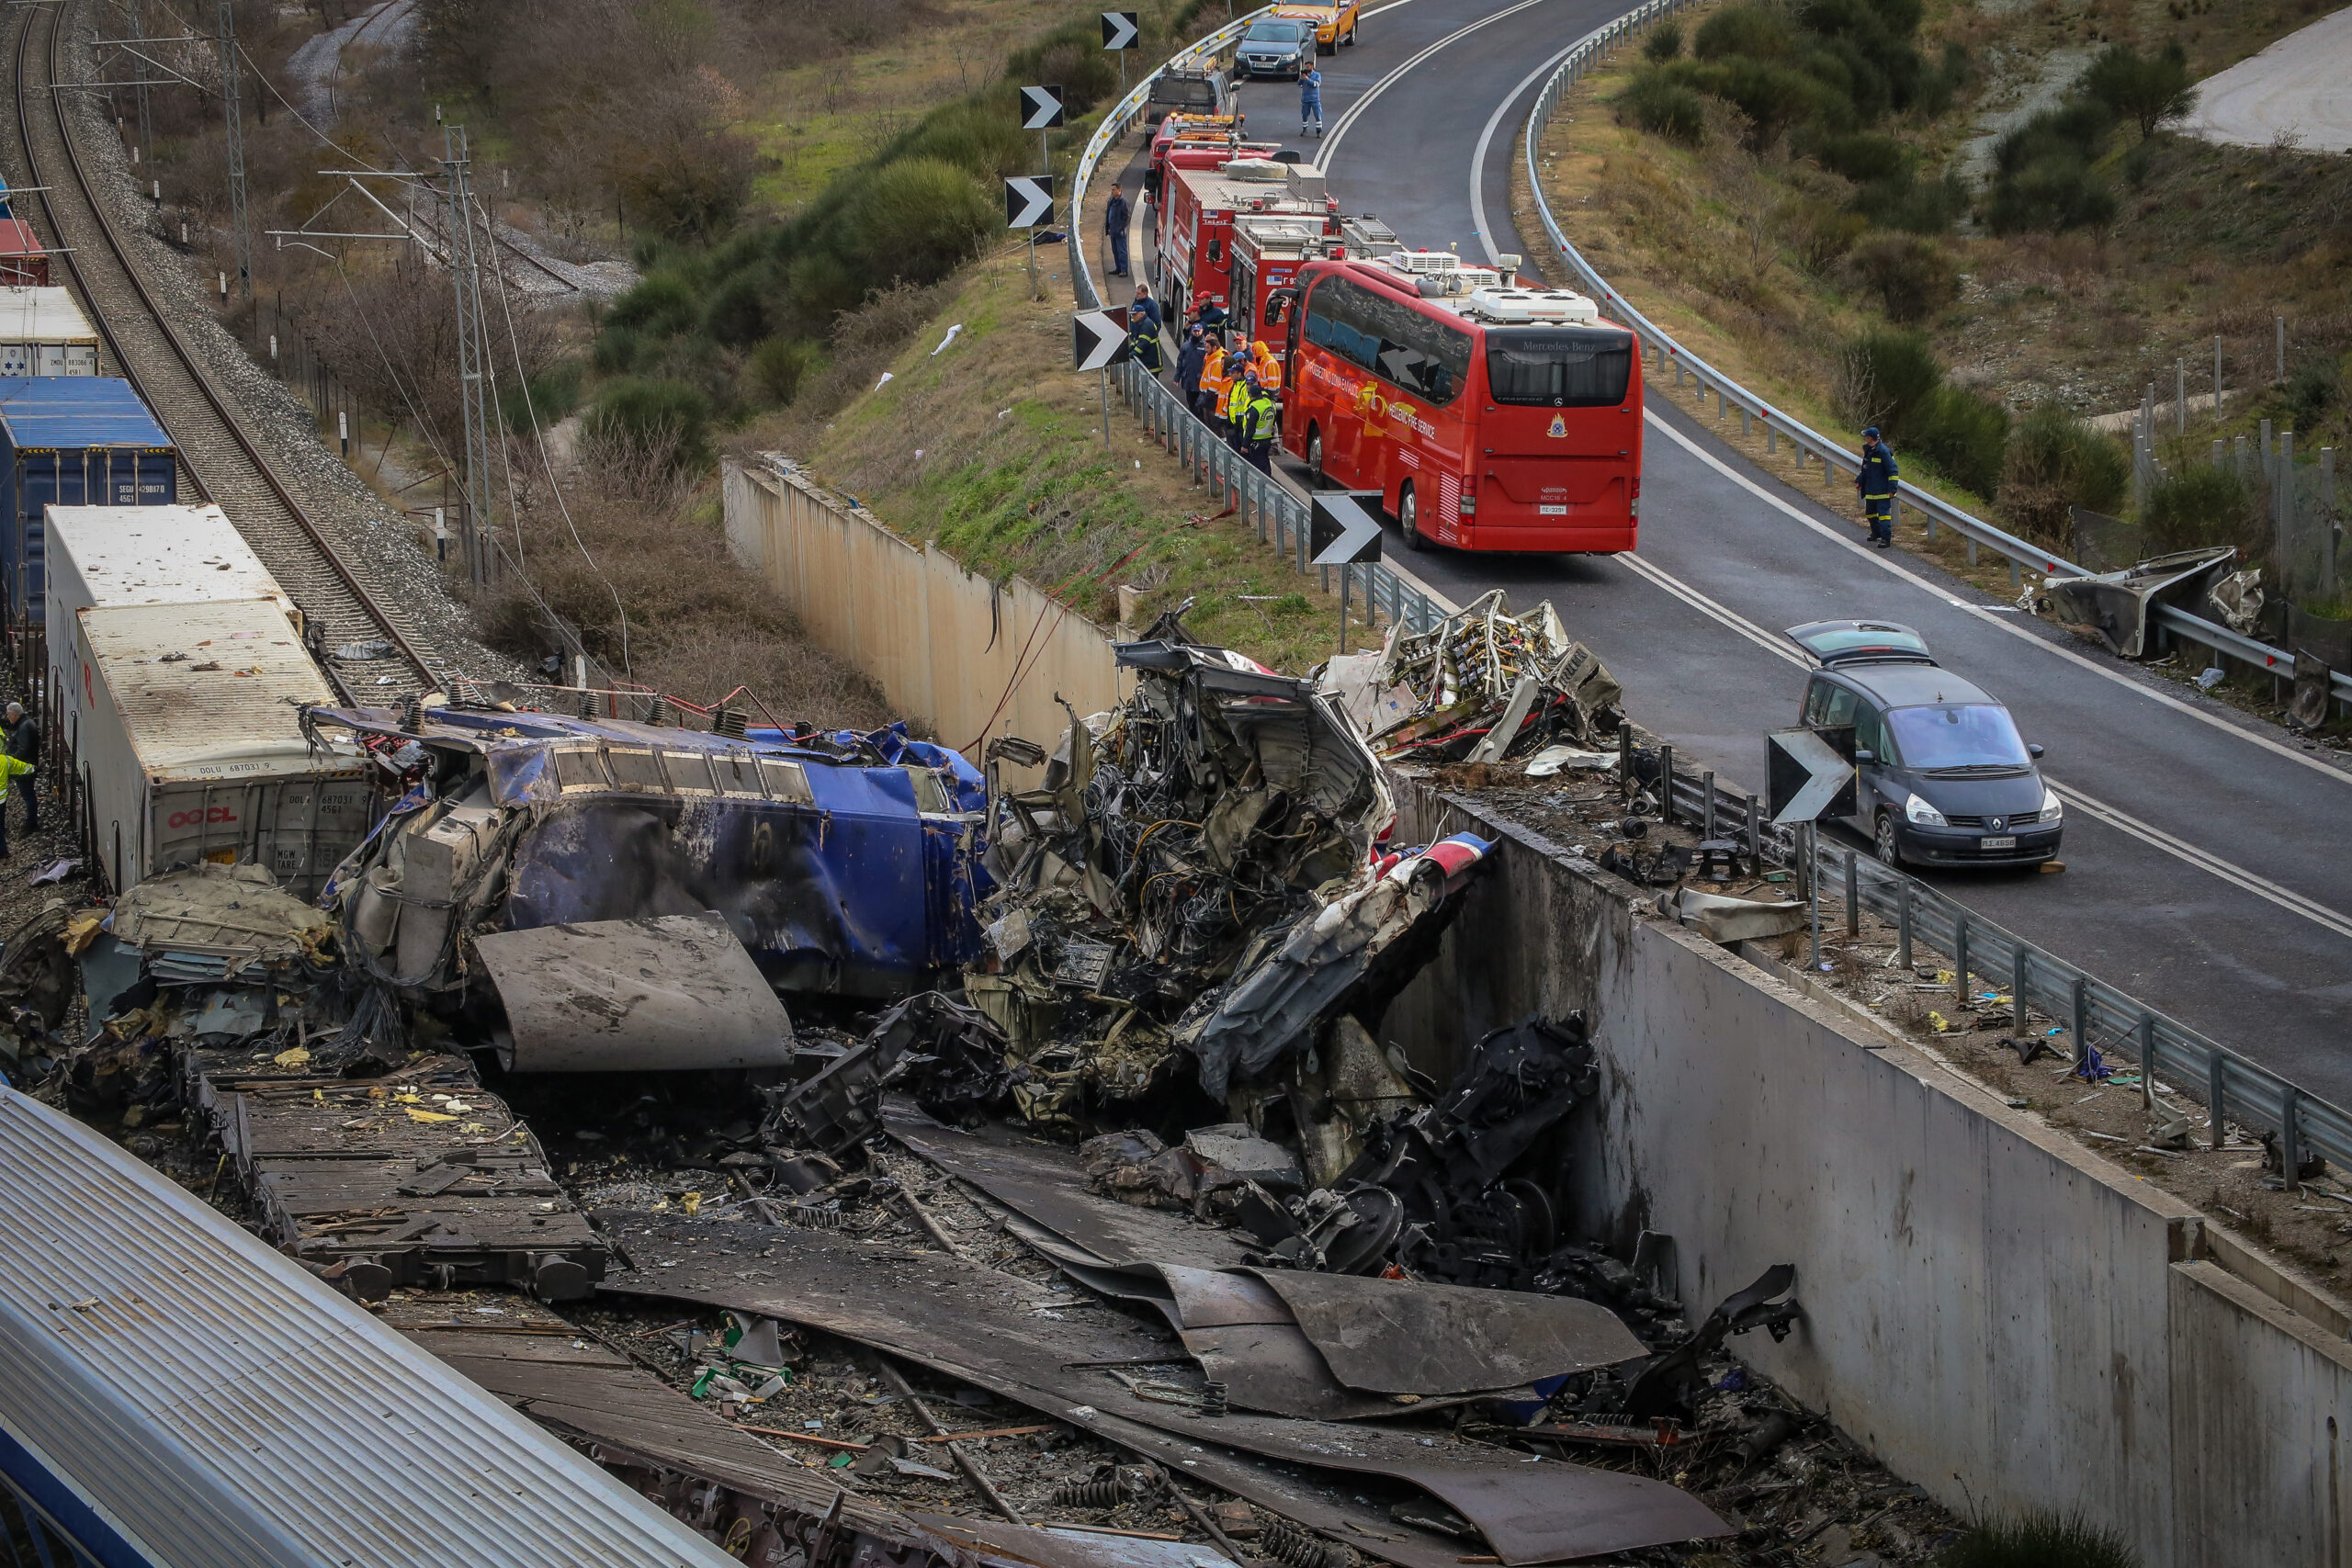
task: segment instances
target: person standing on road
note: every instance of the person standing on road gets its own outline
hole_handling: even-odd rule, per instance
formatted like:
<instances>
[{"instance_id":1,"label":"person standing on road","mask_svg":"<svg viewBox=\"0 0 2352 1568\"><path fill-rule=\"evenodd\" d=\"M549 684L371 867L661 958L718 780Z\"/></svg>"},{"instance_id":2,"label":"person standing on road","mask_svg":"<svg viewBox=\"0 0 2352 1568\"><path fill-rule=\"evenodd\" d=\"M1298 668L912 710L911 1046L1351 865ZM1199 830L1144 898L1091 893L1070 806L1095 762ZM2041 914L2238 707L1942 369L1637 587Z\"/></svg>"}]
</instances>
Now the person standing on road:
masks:
<instances>
[{"instance_id":1,"label":"person standing on road","mask_svg":"<svg viewBox=\"0 0 2352 1568\"><path fill-rule=\"evenodd\" d=\"M1278 431L1278 405L1261 386L1256 386L1253 373L1253 389L1248 416L1247 460L1262 473L1271 475L1271 450Z\"/></svg>"},{"instance_id":2,"label":"person standing on road","mask_svg":"<svg viewBox=\"0 0 2352 1568\"><path fill-rule=\"evenodd\" d=\"M5 709L7 735L6 752L8 757L25 762L33 776L28 778L22 791L26 811L25 828L28 832L39 832L38 807L36 789L37 771L40 759L41 732L37 721L28 715L20 704L10 701Z\"/></svg>"},{"instance_id":3,"label":"person standing on road","mask_svg":"<svg viewBox=\"0 0 2352 1568\"><path fill-rule=\"evenodd\" d=\"M1310 63L1298 78L1301 94L1302 138L1307 137L1311 124L1313 135L1318 139L1324 134L1320 94L1322 80L1319 69Z\"/></svg>"},{"instance_id":4,"label":"person standing on road","mask_svg":"<svg viewBox=\"0 0 2352 1568\"><path fill-rule=\"evenodd\" d=\"M1111 254L1110 276L1123 277L1129 276L1129 231L1131 209L1123 189L1114 185L1104 209L1104 223Z\"/></svg>"},{"instance_id":5,"label":"person standing on road","mask_svg":"<svg viewBox=\"0 0 2352 1568\"><path fill-rule=\"evenodd\" d=\"M1178 356L1176 367L1178 391L1188 408L1197 408L1208 351L1204 331L1196 321L1191 328Z\"/></svg>"},{"instance_id":6,"label":"person standing on road","mask_svg":"<svg viewBox=\"0 0 2352 1568\"><path fill-rule=\"evenodd\" d=\"M1862 462L1855 481L1870 532L1870 542L1881 548L1892 548L1892 512L1900 470L1891 448L1882 440L1880 429L1873 425L1863 430Z\"/></svg>"}]
</instances>

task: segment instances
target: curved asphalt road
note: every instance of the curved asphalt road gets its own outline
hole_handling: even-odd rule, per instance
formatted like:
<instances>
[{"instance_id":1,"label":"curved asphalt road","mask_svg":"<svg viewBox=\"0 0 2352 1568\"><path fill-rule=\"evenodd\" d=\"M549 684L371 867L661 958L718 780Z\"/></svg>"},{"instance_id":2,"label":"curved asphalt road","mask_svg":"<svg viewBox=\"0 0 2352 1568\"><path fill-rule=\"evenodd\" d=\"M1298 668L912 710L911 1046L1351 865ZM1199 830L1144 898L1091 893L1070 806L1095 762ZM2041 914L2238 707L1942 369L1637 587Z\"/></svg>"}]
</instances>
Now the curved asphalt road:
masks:
<instances>
[{"instance_id":1,"label":"curved asphalt road","mask_svg":"<svg viewBox=\"0 0 2352 1568\"><path fill-rule=\"evenodd\" d=\"M1779 630L1829 615L1889 617L1921 628L1942 660L2009 703L2028 738L2048 747L2047 774L2068 798L2064 874L1935 874L1938 886L1989 917L2343 1106L2352 1100L2352 772L2286 736L2080 647L1900 551L1885 556L1861 547L1847 484L1823 491L1752 467L1674 400L1670 387L1652 389L1640 551L1620 558L1510 558L1390 548L1410 572L1458 602L1499 585L1519 606L1546 596L1621 680L1640 722L1676 742L1679 761L1751 784L1763 777L1763 732L1793 724L1803 671ZM1369 15L1361 44L1323 62L1327 139L1289 143L1324 165L1344 209L1378 214L1409 244L1521 253L1540 265L1542 244L1511 230L1508 171L1533 91L1560 51L1623 8L1618 0L1408 0ZM1295 128L1296 88L1267 82L1240 89L1256 137L1287 136ZM1476 231L1473 161L1496 234Z\"/></svg>"}]
</instances>

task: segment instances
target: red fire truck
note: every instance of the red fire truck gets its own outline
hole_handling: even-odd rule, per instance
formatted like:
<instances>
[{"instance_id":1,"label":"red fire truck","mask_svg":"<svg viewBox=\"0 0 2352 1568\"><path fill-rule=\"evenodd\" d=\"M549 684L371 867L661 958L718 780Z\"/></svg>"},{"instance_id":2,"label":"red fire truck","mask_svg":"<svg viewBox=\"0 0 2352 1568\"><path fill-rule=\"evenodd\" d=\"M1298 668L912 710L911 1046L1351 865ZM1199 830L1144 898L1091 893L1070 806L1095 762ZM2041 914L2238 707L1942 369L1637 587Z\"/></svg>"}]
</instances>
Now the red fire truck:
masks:
<instances>
[{"instance_id":1,"label":"red fire truck","mask_svg":"<svg viewBox=\"0 0 2352 1568\"><path fill-rule=\"evenodd\" d=\"M1340 222L1337 203L1326 193L1320 171L1308 164L1288 164L1263 158L1235 158L1180 151L1169 153L1155 251L1155 279L1170 321L1181 321L1199 301L1214 301L1233 313L1232 271L1235 220L1242 214L1281 216L1336 237Z\"/></svg>"},{"instance_id":2,"label":"red fire truck","mask_svg":"<svg viewBox=\"0 0 2352 1568\"><path fill-rule=\"evenodd\" d=\"M48 254L28 223L14 217L0 217L0 287L48 287L52 283Z\"/></svg>"},{"instance_id":3,"label":"red fire truck","mask_svg":"<svg viewBox=\"0 0 2352 1568\"><path fill-rule=\"evenodd\" d=\"M1430 542L1477 550L1608 553L1635 548L1643 435L1642 366L1632 333L1598 319L1597 306L1583 295L1518 285L1513 256L1501 270L1466 265L1452 252L1398 252L1373 259L1309 260L1299 270L1296 301L1284 299L1288 348L1282 423L1283 447L1305 461L1317 480L1379 493L1414 550Z\"/></svg>"},{"instance_id":4,"label":"red fire truck","mask_svg":"<svg viewBox=\"0 0 2352 1568\"><path fill-rule=\"evenodd\" d=\"M1171 152L1216 152L1223 159L1240 156L1243 117L1237 114L1220 114L1170 112L1155 130L1146 167L1143 188L1145 201L1157 203L1164 178L1167 160Z\"/></svg>"}]
</instances>

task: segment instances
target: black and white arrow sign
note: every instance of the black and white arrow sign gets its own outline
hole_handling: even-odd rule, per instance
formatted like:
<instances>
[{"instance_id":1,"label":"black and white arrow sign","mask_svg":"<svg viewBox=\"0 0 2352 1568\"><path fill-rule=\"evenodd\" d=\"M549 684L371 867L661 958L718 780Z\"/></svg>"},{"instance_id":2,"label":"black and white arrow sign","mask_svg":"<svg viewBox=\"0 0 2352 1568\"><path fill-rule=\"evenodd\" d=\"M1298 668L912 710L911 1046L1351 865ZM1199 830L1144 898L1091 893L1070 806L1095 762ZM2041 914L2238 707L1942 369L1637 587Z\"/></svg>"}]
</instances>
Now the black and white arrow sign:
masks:
<instances>
[{"instance_id":1,"label":"black and white arrow sign","mask_svg":"<svg viewBox=\"0 0 2352 1568\"><path fill-rule=\"evenodd\" d=\"M1009 176L1004 178L1008 228L1025 229L1051 222L1053 216L1053 175Z\"/></svg>"},{"instance_id":2,"label":"black and white arrow sign","mask_svg":"<svg viewBox=\"0 0 2352 1568\"><path fill-rule=\"evenodd\" d=\"M1073 351L1075 370L1102 369L1127 361L1131 356L1130 331L1124 310L1082 310L1073 314Z\"/></svg>"},{"instance_id":3,"label":"black and white arrow sign","mask_svg":"<svg viewBox=\"0 0 2352 1568\"><path fill-rule=\"evenodd\" d=\"M1316 553L1311 563L1321 566L1375 562L1381 559L1382 527L1378 513L1364 502L1378 501L1376 493L1317 492L1311 497L1310 546Z\"/></svg>"},{"instance_id":4,"label":"black and white arrow sign","mask_svg":"<svg viewBox=\"0 0 2352 1568\"><path fill-rule=\"evenodd\" d=\"M1106 51L1123 51L1137 47L1138 28L1137 12L1105 12L1101 14L1102 26L1103 46Z\"/></svg>"},{"instance_id":5,"label":"black and white arrow sign","mask_svg":"<svg viewBox=\"0 0 2352 1568\"><path fill-rule=\"evenodd\" d=\"M1057 85L1022 87L1023 129L1036 130L1058 128L1065 123L1064 88Z\"/></svg>"},{"instance_id":6,"label":"black and white arrow sign","mask_svg":"<svg viewBox=\"0 0 2352 1568\"><path fill-rule=\"evenodd\" d=\"M1768 784L1772 823L1783 825L1852 815L1857 809L1858 773L1853 761L1822 734L1808 728L1768 734Z\"/></svg>"}]
</instances>

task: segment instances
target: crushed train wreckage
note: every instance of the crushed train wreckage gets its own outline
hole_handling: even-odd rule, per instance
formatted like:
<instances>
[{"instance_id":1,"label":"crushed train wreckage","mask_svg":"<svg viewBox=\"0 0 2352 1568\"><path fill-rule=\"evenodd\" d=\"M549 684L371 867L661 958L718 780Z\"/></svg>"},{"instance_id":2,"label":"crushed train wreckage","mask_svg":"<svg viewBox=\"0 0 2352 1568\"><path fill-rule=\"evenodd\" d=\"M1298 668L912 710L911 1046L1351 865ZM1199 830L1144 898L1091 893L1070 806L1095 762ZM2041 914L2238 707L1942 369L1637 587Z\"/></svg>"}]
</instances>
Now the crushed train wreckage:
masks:
<instances>
[{"instance_id":1,"label":"crushed train wreckage","mask_svg":"<svg viewBox=\"0 0 2352 1568\"><path fill-rule=\"evenodd\" d=\"M1389 1005L1429 963L1494 847L1469 834L1404 846L1383 760L1594 757L1624 726L1614 682L1549 610L1513 618L1495 594L1436 628L1306 681L1192 640L1172 617L1117 651L1134 691L1116 710L1070 718L1055 749L1000 738L978 767L895 728L870 735L571 717L481 701L304 711L306 732L351 736L379 791L379 817L312 905L249 866L167 869L103 908L58 908L10 941L0 972L19 1055L67 1061L76 1093L136 1124L178 1114L211 1129L266 1235L352 1294L504 1284L557 1303L590 1294L692 1303L835 1336L1026 1405L1137 1461L1082 1487L1170 1497L1169 1474L1219 1485L1263 1511L1272 1555L1294 1568L1541 1562L1723 1535L1724 1521L1686 1491L1607 1465L1524 1461L1754 1432L1762 1414L1724 1393L1728 1335L1791 1332L1792 1275L1776 1269L1688 1328L1656 1236L1631 1258L1568 1229L1569 1129L1602 1090L1584 1019L1530 1017L1485 1035L1441 1084L1381 1038ZM515 1105L569 1075L707 1074L742 1106L735 1129L676 1151L744 1195L733 1219L576 1200ZM1009 1235L1099 1299L1082 1313L956 1247L888 1166L893 1145L986 1196ZM737 1408L783 1384L748 1351L712 1384ZM876 1232L903 1208L937 1248L911 1253ZM60 1039L75 982L86 998L86 1038ZM1046 765L1035 788L1001 787L1004 762Z\"/></svg>"}]
</instances>

